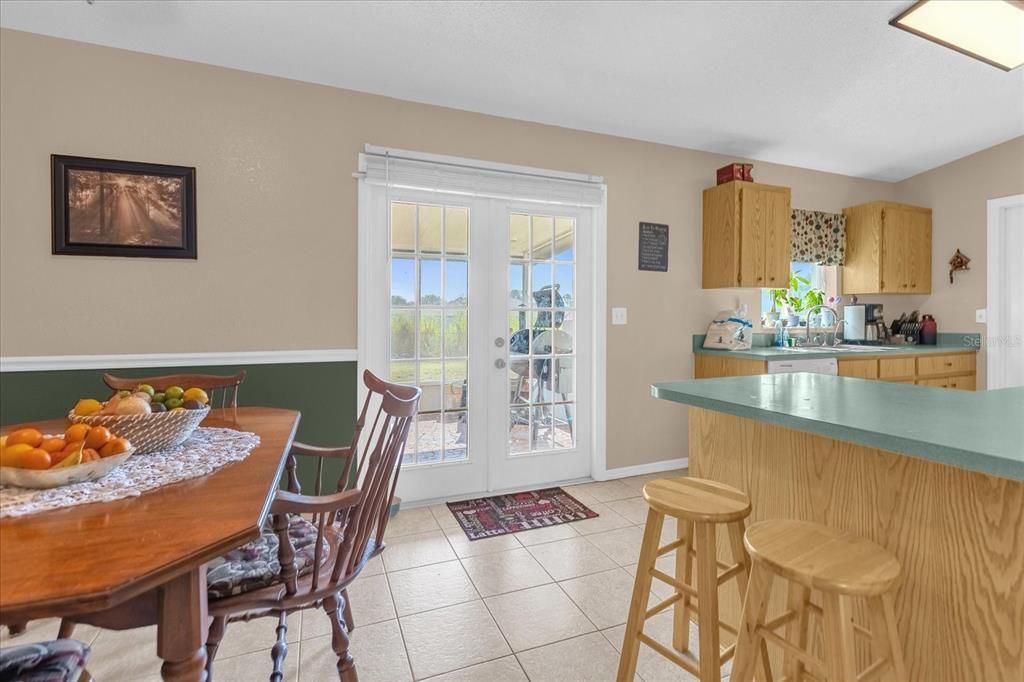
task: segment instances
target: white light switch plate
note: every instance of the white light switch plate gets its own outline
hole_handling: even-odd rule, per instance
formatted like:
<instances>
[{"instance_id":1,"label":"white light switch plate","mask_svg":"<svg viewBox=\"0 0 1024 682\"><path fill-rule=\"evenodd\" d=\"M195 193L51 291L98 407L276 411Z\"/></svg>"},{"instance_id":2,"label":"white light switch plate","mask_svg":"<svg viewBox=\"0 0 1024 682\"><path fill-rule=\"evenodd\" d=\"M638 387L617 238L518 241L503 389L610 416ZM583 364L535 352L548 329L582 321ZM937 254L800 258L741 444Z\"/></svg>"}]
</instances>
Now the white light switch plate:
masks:
<instances>
[{"instance_id":1,"label":"white light switch plate","mask_svg":"<svg viewBox=\"0 0 1024 682\"><path fill-rule=\"evenodd\" d=\"M612 325L627 325L627 309L623 307L612 308Z\"/></svg>"},{"instance_id":2,"label":"white light switch plate","mask_svg":"<svg viewBox=\"0 0 1024 682\"><path fill-rule=\"evenodd\" d=\"M987 309L976 309L976 322L981 324L987 323Z\"/></svg>"}]
</instances>

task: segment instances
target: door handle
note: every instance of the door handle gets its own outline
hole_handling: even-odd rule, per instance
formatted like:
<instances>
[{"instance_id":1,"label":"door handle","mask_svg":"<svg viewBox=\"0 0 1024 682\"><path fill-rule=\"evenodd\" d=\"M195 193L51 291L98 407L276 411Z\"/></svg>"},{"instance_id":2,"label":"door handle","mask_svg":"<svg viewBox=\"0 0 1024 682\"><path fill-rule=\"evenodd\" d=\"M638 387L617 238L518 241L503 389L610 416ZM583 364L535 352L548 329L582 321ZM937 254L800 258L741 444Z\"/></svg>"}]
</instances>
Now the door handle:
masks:
<instances>
[{"instance_id":1,"label":"door handle","mask_svg":"<svg viewBox=\"0 0 1024 682\"><path fill-rule=\"evenodd\" d=\"M504 359L499 358L495 360L494 365L497 369L502 369L506 367L506 363Z\"/></svg>"},{"instance_id":2,"label":"door handle","mask_svg":"<svg viewBox=\"0 0 1024 682\"><path fill-rule=\"evenodd\" d=\"M495 338L494 345L499 348L502 348L505 344L505 338L500 336Z\"/></svg>"}]
</instances>

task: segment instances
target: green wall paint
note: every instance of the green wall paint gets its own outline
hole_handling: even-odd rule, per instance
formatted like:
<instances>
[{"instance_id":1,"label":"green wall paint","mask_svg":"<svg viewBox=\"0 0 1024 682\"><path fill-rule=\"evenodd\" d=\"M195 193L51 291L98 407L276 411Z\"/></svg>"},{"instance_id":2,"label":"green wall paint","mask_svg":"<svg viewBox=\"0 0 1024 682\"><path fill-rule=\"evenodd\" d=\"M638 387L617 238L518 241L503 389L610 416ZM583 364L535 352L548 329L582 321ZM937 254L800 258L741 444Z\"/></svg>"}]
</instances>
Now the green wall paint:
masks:
<instances>
[{"instance_id":1,"label":"green wall paint","mask_svg":"<svg viewBox=\"0 0 1024 682\"><path fill-rule=\"evenodd\" d=\"M310 444L326 446L349 445L356 415L356 362L332 362L324 363L237 365L109 370L118 376L135 377L187 373L233 374L244 368L248 376L239 390L239 404L278 407L298 410L302 414L296 439ZM62 417L82 397L107 398L109 391L102 381L103 370L8 372L0 374L0 423L4 425ZM312 492L313 462L300 462L303 491ZM325 466L325 491L332 491L341 467Z\"/></svg>"}]
</instances>

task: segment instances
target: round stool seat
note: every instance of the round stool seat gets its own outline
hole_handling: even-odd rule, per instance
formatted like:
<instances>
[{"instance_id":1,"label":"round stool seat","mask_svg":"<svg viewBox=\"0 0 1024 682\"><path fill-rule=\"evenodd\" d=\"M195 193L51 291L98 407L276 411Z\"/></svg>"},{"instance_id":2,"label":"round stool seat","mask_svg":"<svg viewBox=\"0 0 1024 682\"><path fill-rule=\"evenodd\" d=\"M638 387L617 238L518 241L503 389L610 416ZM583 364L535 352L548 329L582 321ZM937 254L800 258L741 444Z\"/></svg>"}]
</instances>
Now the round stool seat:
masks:
<instances>
[{"instance_id":1,"label":"round stool seat","mask_svg":"<svg viewBox=\"0 0 1024 682\"><path fill-rule=\"evenodd\" d=\"M793 520L766 520L749 526L744 537L744 543L753 560L763 562L784 578L814 589L849 595L874 596L888 592L900 578L901 566L895 556L884 548L865 538L816 523Z\"/></svg>"},{"instance_id":2,"label":"round stool seat","mask_svg":"<svg viewBox=\"0 0 1024 682\"><path fill-rule=\"evenodd\" d=\"M669 516L710 523L725 523L743 519L751 512L751 503L749 497L741 491L716 481L689 477L680 477L667 479L656 479L645 484L643 494L646 501L652 508Z\"/></svg>"}]
</instances>

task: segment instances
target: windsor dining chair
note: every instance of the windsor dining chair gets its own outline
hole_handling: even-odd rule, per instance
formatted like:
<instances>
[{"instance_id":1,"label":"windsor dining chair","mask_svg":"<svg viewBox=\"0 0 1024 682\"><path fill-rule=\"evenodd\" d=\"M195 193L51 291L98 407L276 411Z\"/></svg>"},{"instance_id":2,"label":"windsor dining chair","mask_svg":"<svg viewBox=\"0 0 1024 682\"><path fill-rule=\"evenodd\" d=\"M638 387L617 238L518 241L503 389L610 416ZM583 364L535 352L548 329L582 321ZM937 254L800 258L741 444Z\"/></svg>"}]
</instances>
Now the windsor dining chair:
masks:
<instances>
[{"instance_id":1,"label":"windsor dining chair","mask_svg":"<svg viewBox=\"0 0 1024 682\"><path fill-rule=\"evenodd\" d=\"M339 677L345 682L356 682L355 663L349 651L349 632L354 626L346 591L368 560L380 554L385 548L383 540L406 441L420 397L420 388L389 383L366 371L362 377L368 393L357 419L351 446L342 448L323 448L294 443L286 461L288 490L278 492L271 506L271 525L260 540L233 551L208 565L209 613L213 619L207 640L208 672L212 680L214 657L229 623L264 617L278 618L277 640L271 651L274 664L271 682L280 682L287 653L287 617L292 612L321 607L330 621ZM314 495L302 494L296 471L296 457L314 457L317 462ZM344 462L334 493L321 494L325 460L334 459ZM361 454L358 445L368 422L369 428Z\"/></svg>"}]
</instances>

